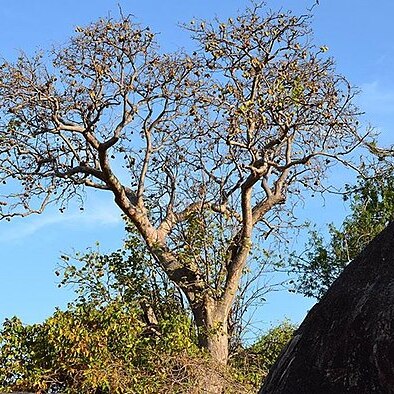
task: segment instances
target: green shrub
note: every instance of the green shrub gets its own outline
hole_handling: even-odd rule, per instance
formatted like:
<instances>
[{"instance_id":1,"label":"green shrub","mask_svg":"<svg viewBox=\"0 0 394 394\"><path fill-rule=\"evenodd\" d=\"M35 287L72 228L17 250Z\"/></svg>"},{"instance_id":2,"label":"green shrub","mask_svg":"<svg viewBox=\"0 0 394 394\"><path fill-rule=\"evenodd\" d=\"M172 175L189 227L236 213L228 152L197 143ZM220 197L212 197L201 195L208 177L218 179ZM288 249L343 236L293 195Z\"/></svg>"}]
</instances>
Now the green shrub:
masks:
<instances>
[{"instance_id":1,"label":"green shrub","mask_svg":"<svg viewBox=\"0 0 394 394\"><path fill-rule=\"evenodd\" d=\"M272 328L266 333L261 336L254 344L247 348L240 350L233 360L234 369L233 372L237 380L254 388L258 389L276 360L283 349L293 336L296 326L286 320L277 326Z\"/></svg>"}]
</instances>

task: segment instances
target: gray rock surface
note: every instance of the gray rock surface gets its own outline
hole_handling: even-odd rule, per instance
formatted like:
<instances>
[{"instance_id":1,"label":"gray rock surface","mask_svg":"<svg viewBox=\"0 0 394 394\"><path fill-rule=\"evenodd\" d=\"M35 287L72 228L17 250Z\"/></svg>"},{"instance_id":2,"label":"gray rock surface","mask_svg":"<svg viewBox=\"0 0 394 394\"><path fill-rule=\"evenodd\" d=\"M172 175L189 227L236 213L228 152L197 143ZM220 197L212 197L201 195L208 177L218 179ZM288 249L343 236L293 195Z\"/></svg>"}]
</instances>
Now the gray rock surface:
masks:
<instances>
[{"instance_id":1,"label":"gray rock surface","mask_svg":"<svg viewBox=\"0 0 394 394\"><path fill-rule=\"evenodd\" d=\"M272 368L259 394L331 394L352 393L363 394L380 393L384 394L394 393L394 223L391 223L382 233L377 236L355 260L349 264L319 303L312 308L291 341Z\"/></svg>"}]
</instances>

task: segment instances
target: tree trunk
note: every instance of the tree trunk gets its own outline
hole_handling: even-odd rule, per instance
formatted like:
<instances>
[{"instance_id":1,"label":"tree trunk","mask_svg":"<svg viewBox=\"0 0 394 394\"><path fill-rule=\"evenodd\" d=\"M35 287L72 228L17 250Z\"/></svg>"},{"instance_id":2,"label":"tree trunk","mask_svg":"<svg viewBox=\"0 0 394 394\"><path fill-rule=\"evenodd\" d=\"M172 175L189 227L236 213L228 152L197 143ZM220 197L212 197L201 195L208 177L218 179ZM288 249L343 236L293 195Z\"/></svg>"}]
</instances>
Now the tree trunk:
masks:
<instances>
[{"instance_id":1,"label":"tree trunk","mask_svg":"<svg viewBox=\"0 0 394 394\"><path fill-rule=\"evenodd\" d=\"M206 349L211 356L213 360L223 365L226 365L228 361L229 343L227 321L228 316L225 314L224 310L215 301L208 297L205 297L197 307L192 308L198 331L200 348Z\"/></svg>"},{"instance_id":2,"label":"tree trunk","mask_svg":"<svg viewBox=\"0 0 394 394\"><path fill-rule=\"evenodd\" d=\"M207 349L213 360L214 360L220 364L227 365L229 353L228 344L229 341L226 322L218 321L213 321L212 325L207 327L208 331L207 336L205 333L199 337L199 343L201 348Z\"/></svg>"},{"instance_id":3,"label":"tree trunk","mask_svg":"<svg viewBox=\"0 0 394 394\"><path fill-rule=\"evenodd\" d=\"M202 388L204 393L211 394L223 394L225 391L225 385L221 373L226 366L229 354L229 340L226 314L216 301L206 295L197 305L191 305L198 332L199 348L206 350L211 357L213 367L218 366L212 370L216 371L204 382Z\"/></svg>"},{"instance_id":4,"label":"tree trunk","mask_svg":"<svg viewBox=\"0 0 394 394\"><path fill-rule=\"evenodd\" d=\"M294 394L309 394L313 393L330 394L352 393L359 394L382 393L394 393L394 221L380 234L376 237L354 261L350 263L317 305L313 307L291 341L272 368L259 394Z\"/></svg>"}]
</instances>

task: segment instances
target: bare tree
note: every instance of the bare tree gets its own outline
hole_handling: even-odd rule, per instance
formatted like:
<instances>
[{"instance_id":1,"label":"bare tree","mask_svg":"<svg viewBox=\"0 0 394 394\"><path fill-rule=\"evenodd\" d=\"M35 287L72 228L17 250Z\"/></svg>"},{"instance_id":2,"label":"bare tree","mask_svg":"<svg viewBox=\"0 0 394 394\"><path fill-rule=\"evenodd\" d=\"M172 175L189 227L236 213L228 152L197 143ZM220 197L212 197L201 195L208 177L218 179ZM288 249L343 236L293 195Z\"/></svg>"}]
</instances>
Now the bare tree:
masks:
<instances>
[{"instance_id":1,"label":"bare tree","mask_svg":"<svg viewBox=\"0 0 394 394\"><path fill-rule=\"evenodd\" d=\"M57 203L62 211L69 199L80 196L85 187L111 192L118 207L135 226L167 276L182 289L189 303L199 330L200 344L219 362L226 363L228 356L228 318L257 233L267 235L285 220L284 214L302 195L303 191L319 189L327 169L336 162L351 163L351 154L365 137L358 134L357 110L352 104L354 92L347 80L335 73L332 60L325 57L326 48L312 45L308 16L294 16L290 13L265 12L264 8L252 6L233 20L208 22L200 21L187 25L197 43L195 52L163 54L157 47L154 33L123 16L119 20L102 19L86 27L77 27L76 33L64 47L31 57L21 54L16 62L3 61L0 67L0 104L1 108L0 161L1 182L8 183L0 199L3 219L42 212L49 203Z\"/></svg>"}]
</instances>

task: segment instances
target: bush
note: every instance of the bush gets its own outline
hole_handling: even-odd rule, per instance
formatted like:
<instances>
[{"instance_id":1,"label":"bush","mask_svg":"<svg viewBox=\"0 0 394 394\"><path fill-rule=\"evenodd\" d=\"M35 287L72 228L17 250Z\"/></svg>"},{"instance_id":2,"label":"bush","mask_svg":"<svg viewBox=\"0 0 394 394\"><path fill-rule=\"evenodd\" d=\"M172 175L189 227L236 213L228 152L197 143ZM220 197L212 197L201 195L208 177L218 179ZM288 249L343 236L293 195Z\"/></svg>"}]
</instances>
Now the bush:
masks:
<instances>
[{"instance_id":1,"label":"bush","mask_svg":"<svg viewBox=\"0 0 394 394\"><path fill-rule=\"evenodd\" d=\"M115 302L102 308L96 308L90 305L74 306L64 312L59 310L43 323L24 326L18 318L6 320L0 333L0 387L15 390L27 390L40 392L85 393L138 393L157 392L167 378L161 365L165 365L176 354L182 351L186 355L198 352L192 336L190 320L185 316L171 316L166 320L162 320L155 331L141 320L139 311L134 307Z\"/></svg>"},{"instance_id":2,"label":"bush","mask_svg":"<svg viewBox=\"0 0 394 394\"><path fill-rule=\"evenodd\" d=\"M296 326L286 320L275 327L271 328L268 332L264 334L251 346L242 350L233 359L234 371L237 380L256 389L260 388L262 382L265 378L274 363L283 349L293 336Z\"/></svg>"},{"instance_id":3,"label":"bush","mask_svg":"<svg viewBox=\"0 0 394 394\"><path fill-rule=\"evenodd\" d=\"M272 329L249 348L244 349L233 359L229 367L215 365L204 352L198 349L192 323L186 315L174 314L160 320L156 326L148 326L141 317L142 312L136 306L119 302L113 302L107 306L98 308L92 305L70 305L67 311L58 310L42 324L25 325L16 317L6 320L0 332L0 391L18 390L45 393L79 393L83 394L128 393L140 394L179 393L202 393L207 384L224 387L226 393L251 393L258 387L283 347L291 337L294 326L286 322Z\"/></svg>"}]
</instances>

